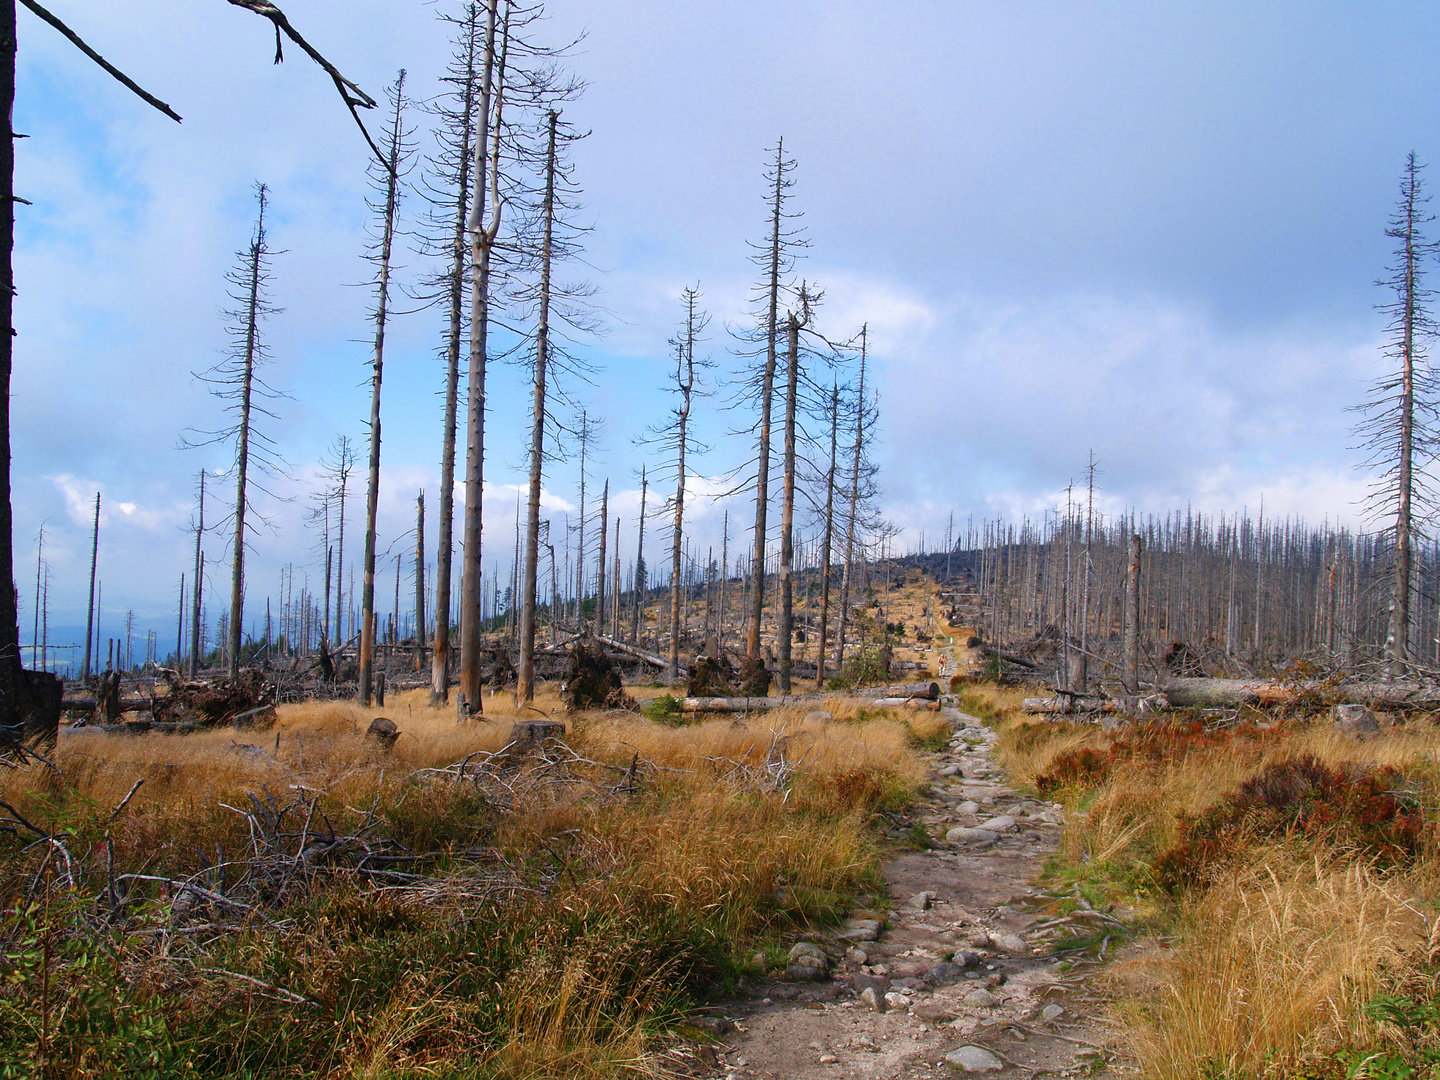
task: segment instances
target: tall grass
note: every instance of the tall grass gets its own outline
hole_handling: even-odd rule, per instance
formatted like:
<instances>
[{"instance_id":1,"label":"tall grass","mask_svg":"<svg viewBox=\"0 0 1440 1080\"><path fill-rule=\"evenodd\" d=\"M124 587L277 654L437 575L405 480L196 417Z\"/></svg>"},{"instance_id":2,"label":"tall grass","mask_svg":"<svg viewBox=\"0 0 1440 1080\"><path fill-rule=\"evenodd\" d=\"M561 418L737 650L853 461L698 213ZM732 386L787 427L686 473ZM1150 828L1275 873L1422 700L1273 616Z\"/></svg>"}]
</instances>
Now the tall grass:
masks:
<instances>
[{"instance_id":1,"label":"tall grass","mask_svg":"<svg viewBox=\"0 0 1440 1080\"><path fill-rule=\"evenodd\" d=\"M1108 734L1093 725L1026 719L1001 692L975 691L1002 731L998 752L1014 778L1060 799L1069 811L1054 872L1104 889L1174 943L1127 977L1149 990L1122 1010L1143 1075L1170 1080L1199 1077L1344 1077L1348 1061L1401 1046L1395 1031L1369 1018L1365 1006L1379 994L1397 994L1429 1001L1434 995L1440 871L1434 844L1440 727L1421 715L1364 743L1337 731L1324 716L1288 718L1276 725L1265 715L1211 730L1199 715ZM1365 843L1370 837L1390 838L1401 826L1420 841L1413 847ZM1318 776L1326 782L1309 788L1258 779ZM1428 824L1416 833L1413 815L1423 813ZM1397 804L1411 817L1391 820ZM1301 799L1269 808L1264 800Z\"/></svg>"},{"instance_id":2,"label":"tall grass","mask_svg":"<svg viewBox=\"0 0 1440 1080\"><path fill-rule=\"evenodd\" d=\"M218 1077L605 1077L653 1074L652 1038L693 1003L746 975L756 944L790 929L839 917L857 894L880 885L872 817L879 806L905 798L923 776L913 750L935 719L851 718L837 701L831 722L794 710L674 728L620 712L572 717L564 756L497 756L480 780L445 767L502 750L516 716L502 698L487 699L488 720L457 725L450 711L429 709L420 691L394 698L383 711L334 702L280 707L275 731L139 737L78 733L63 736L54 756L60 773L39 767L0 774L0 799L60 841L74 862L67 875L53 845L0 834L1 973L0 1015L48 1016L63 1037L21 1024L0 1027L0 1060L27 1061L25 1076L151 1075L131 1058L150 1054L155 1074ZM305 864L294 858L307 839L359 834L398 858L391 876L360 873L352 862ZM181 911L182 888L130 878L126 873L191 882L258 907L248 918L203 899ZM113 992L96 999L69 975L105 956ZM273 855L256 840L261 807L288 808ZM392 753L365 740L369 719L384 714L403 731ZM145 781L121 813L113 812L137 778ZM123 903L112 912L108 891L118 876ZM121 1035L96 1041L106 1024Z\"/></svg>"}]
</instances>

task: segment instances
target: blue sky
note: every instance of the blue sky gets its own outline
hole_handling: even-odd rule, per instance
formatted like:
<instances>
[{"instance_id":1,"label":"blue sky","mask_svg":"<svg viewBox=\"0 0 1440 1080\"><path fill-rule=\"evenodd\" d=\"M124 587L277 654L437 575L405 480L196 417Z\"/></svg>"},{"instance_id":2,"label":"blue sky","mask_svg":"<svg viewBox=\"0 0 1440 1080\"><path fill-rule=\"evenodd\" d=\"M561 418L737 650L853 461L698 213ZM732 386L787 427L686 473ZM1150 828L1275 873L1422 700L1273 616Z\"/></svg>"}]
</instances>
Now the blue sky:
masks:
<instances>
[{"instance_id":1,"label":"blue sky","mask_svg":"<svg viewBox=\"0 0 1440 1080\"><path fill-rule=\"evenodd\" d=\"M911 538L943 533L947 517L1042 514L1095 448L1107 507L1253 509L1353 520L1362 486L1345 411L1379 370L1378 278L1389 256L1383 232L1407 151L1440 158L1439 14L1429 4L969 2L552 2L548 38L585 36L572 61L590 89L566 116L593 133L574 156L592 230L586 250L608 331L586 347L601 370L587 396L609 427L597 475L610 475L629 534L643 452L630 439L665 407L659 387L684 285L698 282L713 318L708 349L723 371L753 276L746 243L762 238L765 150L781 135L797 161L795 196L812 244L798 271L827 290L821 326L841 338L870 323L880 398L885 511ZM214 426L218 406L191 377L221 355L223 275L248 233L253 180L272 186L276 258L273 381L292 394L274 431L301 478L251 556L251 597L274 589L281 563L311 558L300 518L307 476L336 433L361 439L368 402L363 246L365 149L327 80L293 48L276 68L267 23L220 0L55 0L54 9L106 56L186 117L178 126L141 104L23 10L17 107L19 212L15 430L16 536L23 598L36 530L46 523L53 622L83 621L89 499L106 493L101 572L108 611L135 607L142 624L169 627L178 574L187 568L193 473L224 458L175 448L182 428ZM380 549L404 543L419 486L434 502L439 444L438 312L397 319L387 361ZM376 96L403 65L417 94L430 93L448 50L436 0L288 0L286 14L347 74ZM509 372L493 388L491 480L501 486L521 481L523 385ZM746 455L711 402L705 422L717 449L695 467L714 477ZM507 563L513 494L500 490L486 523ZM546 477L556 512L575 500L573 468ZM703 542L716 537L720 504L696 506ZM751 510L733 502L732 529L747 526Z\"/></svg>"}]
</instances>

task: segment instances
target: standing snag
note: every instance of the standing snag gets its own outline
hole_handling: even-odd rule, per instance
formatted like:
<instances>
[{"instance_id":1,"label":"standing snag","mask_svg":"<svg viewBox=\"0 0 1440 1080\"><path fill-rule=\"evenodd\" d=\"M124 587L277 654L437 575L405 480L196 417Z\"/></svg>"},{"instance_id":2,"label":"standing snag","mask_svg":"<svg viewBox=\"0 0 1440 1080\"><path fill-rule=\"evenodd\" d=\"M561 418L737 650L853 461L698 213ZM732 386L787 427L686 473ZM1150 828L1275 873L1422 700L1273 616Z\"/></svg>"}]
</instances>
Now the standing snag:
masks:
<instances>
[{"instance_id":1,"label":"standing snag","mask_svg":"<svg viewBox=\"0 0 1440 1080\"><path fill-rule=\"evenodd\" d=\"M1390 519L1391 578L1385 656L1392 674L1403 674L1411 662L1412 602L1417 585L1414 562L1417 522L1425 519L1436 506L1435 492L1428 478L1428 467L1435 460L1440 389L1426 351L1437 330L1429 305L1435 293L1424 285L1426 262L1435 257L1440 248L1424 231L1436 216L1428 211L1429 196L1424 192L1423 167L1411 151L1402 176L1399 204L1385 235L1398 242L1388 276L1376 283L1393 291L1395 298L1377 307L1390 318L1384 354L1395 366L1373 382L1367 400L1357 407L1363 418L1354 428L1368 454L1361 466L1375 473L1366 507L1374 519Z\"/></svg>"},{"instance_id":2,"label":"standing snag","mask_svg":"<svg viewBox=\"0 0 1440 1080\"><path fill-rule=\"evenodd\" d=\"M262 319L281 310L268 302L271 250L264 220L269 200L266 185L256 184L257 212L255 227L248 246L237 254L238 264L225 276L232 288L229 296L238 306L227 313L233 345L227 358L196 378L210 385L212 395L226 402L225 410L234 420L226 427L181 440L183 446L194 447L233 442L235 448L231 591L225 647L226 670L230 678L238 677L242 655L246 549L253 524L249 519L252 506L252 469L273 479L287 475L289 469L269 438L255 426L258 417L277 419L267 403L286 396L268 385L259 373L270 357L260 332Z\"/></svg>"}]
</instances>

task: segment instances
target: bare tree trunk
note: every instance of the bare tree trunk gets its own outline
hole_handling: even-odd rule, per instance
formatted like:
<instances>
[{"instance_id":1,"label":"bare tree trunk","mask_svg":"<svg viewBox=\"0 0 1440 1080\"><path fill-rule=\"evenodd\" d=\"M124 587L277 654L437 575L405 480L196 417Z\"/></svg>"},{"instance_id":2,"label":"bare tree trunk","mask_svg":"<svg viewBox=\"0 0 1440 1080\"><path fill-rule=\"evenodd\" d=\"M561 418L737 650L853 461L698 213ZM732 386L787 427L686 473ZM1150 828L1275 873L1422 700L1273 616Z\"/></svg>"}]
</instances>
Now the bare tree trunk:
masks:
<instances>
[{"instance_id":1,"label":"bare tree trunk","mask_svg":"<svg viewBox=\"0 0 1440 1080\"><path fill-rule=\"evenodd\" d=\"M780 568L781 613L778 637L778 684L782 692L789 693L791 688L793 621L794 506L796 455L796 422L799 367L799 337L800 319L791 311L787 321L787 382L784 439L782 514L780 546ZM802 288L802 304L806 297Z\"/></svg>"},{"instance_id":2,"label":"bare tree trunk","mask_svg":"<svg viewBox=\"0 0 1440 1080\"><path fill-rule=\"evenodd\" d=\"M94 633L96 602L96 584L98 560L98 535L101 501L101 494L97 491L95 503L94 520L92 531L92 559L90 577L86 637L81 669L81 680L88 680L92 669L92 641Z\"/></svg>"},{"instance_id":3,"label":"bare tree trunk","mask_svg":"<svg viewBox=\"0 0 1440 1080\"><path fill-rule=\"evenodd\" d=\"M607 613L606 602L606 552L608 529L608 477L604 484L599 524L599 549L597 575L597 589L595 611L595 633L604 633Z\"/></svg>"},{"instance_id":4,"label":"bare tree trunk","mask_svg":"<svg viewBox=\"0 0 1440 1080\"><path fill-rule=\"evenodd\" d=\"M830 571L833 537L834 511L834 490L838 443L839 397L838 382L832 385L831 412L831 434L829 460L826 476L825 522L820 560L821 584L821 605L818 636L816 690L824 690L831 575Z\"/></svg>"},{"instance_id":5,"label":"bare tree trunk","mask_svg":"<svg viewBox=\"0 0 1440 1080\"><path fill-rule=\"evenodd\" d=\"M756 659L761 655L760 627L764 604L764 573L767 523L771 414L774 376L777 360L778 312L782 240L781 227L785 169L782 139L777 145L776 162L772 200L770 251L767 271L766 354L760 390L760 418L756 481L756 507L753 546L753 565L755 569L755 584L750 598L751 616L747 641L747 654Z\"/></svg>"},{"instance_id":6,"label":"bare tree trunk","mask_svg":"<svg viewBox=\"0 0 1440 1080\"><path fill-rule=\"evenodd\" d=\"M467 448L460 613L461 647L459 689L463 702L462 712L473 717L482 714L480 654L480 591L482 579L482 527L488 314L492 251L498 231L502 204L495 183L498 178L497 156L490 146L492 101L503 99L503 63L496 61L497 0L486 0L486 28L475 142L474 199L467 224L471 247L472 277L467 403ZM498 147L501 127L497 119L493 133ZM485 222L487 196L490 201L490 221ZM501 92L496 94L497 73Z\"/></svg>"},{"instance_id":7,"label":"bare tree trunk","mask_svg":"<svg viewBox=\"0 0 1440 1080\"><path fill-rule=\"evenodd\" d=\"M670 642L667 658L666 679L673 682L678 676L680 639L681 565L688 423L695 380L694 346L696 333L695 291L687 288L685 294L687 308L686 331L677 362L677 384L682 396L682 403L676 418L677 452L677 482L672 541L672 565L670 631Z\"/></svg>"},{"instance_id":8,"label":"bare tree trunk","mask_svg":"<svg viewBox=\"0 0 1440 1080\"><path fill-rule=\"evenodd\" d=\"M645 580L647 576L643 553L644 532L647 513L648 482L646 468L642 464L642 497L638 522L637 551L632 590L632 614L631 643L638 645L640 641L640 633L643 613Z\"/></svg>"},{"instance_id":9,"label":"bare tree trunk","mask_svg":"<svg viewBox=\"0 0 1440 1080\"><path fill-rule=\"evenodd\" d=\"M868 334L868 326L862 326L860 365L855 434L853 447L846 533L845 562L842 580L840 618L838 630L835 662L837 669L843 668L850 603L852 574L855 550L865 406L865 386Z\"/></svg>"},{"instance_id":10,"label":"bare tree trunk","mask_svg":"<svg viewBox=\"0 0 1440 1080\"><path fill-rule=\"evenodd\" d=\"M537 331L530 441L529 491L524 558L517 695L520 701L529 704L534 698L534 656L540 497L543 465L543 447L546 395L553 230L555 209L556 132L559 114L551 110L548 119L542 246L540 254L540 299Z\"/></svg>"},{"instance_id":11,"label":"bare tree trunk","mask_svg":"<svg viewBox=\"0 0 1440 1080\"><path fill-rule=\"evenodd\" d=\"M416 552L415 561L415 623L414 632L415 654L415 670L418 674L423 671L425 633L426 631L424 577L424 493L422 488L417 498Z\"/></svg>"},{"instance_id":12,"label":"bare tree trunk","mask_svg":"<svg viewBox=\"0 0 1440 1080\"><path fill-rule=\"evenodd\" d=\"M1092 578L1093 500L1095 464L1092 451L1088 466L1087 508L1083 574L1081 589L1081 605L1079 621L1080 647L1074 659L1071 688L1080 691L1085 689L1088 681L1089 631L1089 618ZM997 645L1001 643L997 634Z\"/></svg>"},{"instance_id":13,"label":"bare tree trunk","mask_svg":"<svg viewBox=\"0 0 1440 1080\"><path fill-rule=\"evenodd\" d=\"M260 292L263 257L265 253L264 219L266 204L266 188L261 184L258 195L259 206L255 237L250 247L247 286L245 340L243 349L237 438L235 523L227 666L231 678L238 677L243 631L245 526L252 401L261 299Z\"/></svg>"},{"instance_id":14,"label":"bare tree trunk","mask_svg":"<svg viewBox=\"0 0 1440 1080\"><path fill-rule=\"evenodd\" d=\"M362 597L362 619L359 661L358 696L361 704L367 706L371 703L375 633L375 574L381 439L381 396L385 334L388 316L388 292L390 280L391 258L398 204L399 167L403 134L402 117L404 71L396 80L393 122L386 160L386 194L380 252L380 274L378 282L372 374L372 391L370 421L370 442Z\"/></svg>"},{"instance_id":15,"label":"bare tree trunk","mask_svg":"<svg viewBox=\"0 0 1440 1080\"><path fill-rule=\"evenodd\" d=\"M1140 535L1132 535L1129 542L1129 556L1126 583L1126 603L1123 648L1123 681L1126 691L1131 694L1139 693L1140 585L1142 542Z\"/></svg>"},{"instance_id":16,"label":"bare tree trunk","mask_svg":"<svg viewBox=\"0 0 1440 1080\"><path fill-rule=\"evenodd\" d=\"M611 590L613 599L612 609L612 637L620 637L621 621L620 550L620 540L621 522L617 514L614 529L613 582Z\"/></svg>"},{"instance_id":17,"label":"bare tree trunk","mask_svg":"<svg viewBox=\"0 0 1440 1080\"><path fill-rule=\"evenodd\" d=\"M450 624L453 547L454 480L460 363L463 329L463 306L466 278L466 230L470 212L474 141L476 35L472 8L465 21L465 71L460 92L461 117L458 132L455 184L455 209L447 290L449 322L446 343L446 381L442 449L434 611L435 625L432 652L430 701L433 706L447 702L449 685Z\"/></svg>"}]
</instances>

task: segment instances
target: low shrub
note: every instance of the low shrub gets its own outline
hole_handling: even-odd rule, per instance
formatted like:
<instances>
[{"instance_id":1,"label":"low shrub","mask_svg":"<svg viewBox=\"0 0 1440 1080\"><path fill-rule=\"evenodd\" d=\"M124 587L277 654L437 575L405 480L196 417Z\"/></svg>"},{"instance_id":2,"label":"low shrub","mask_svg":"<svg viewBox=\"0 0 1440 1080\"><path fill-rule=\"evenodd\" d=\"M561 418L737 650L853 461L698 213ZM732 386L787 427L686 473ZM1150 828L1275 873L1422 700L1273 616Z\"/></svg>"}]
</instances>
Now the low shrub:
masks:
<instances>
[{"instance_id":1,"label":"low shrub","mask_svg":"<svg viewBox=\"0 0 1440 1080\"><path fill-rule=\"evenodd\" d=\"M1157 880L1170 891L1207 881L1214 867L1243 849L1245 843L1297 836L1338 848L1348 848L1381 863L1399 863L1416 855L1426 829L1423 814L1398 791L1406 778L1395 768L1345 769L1329 766L1307 753L1267 766L1205 813L1181 821L1177 843L1160 857L1155 867Z\"/></svg>"}]
</instances>

